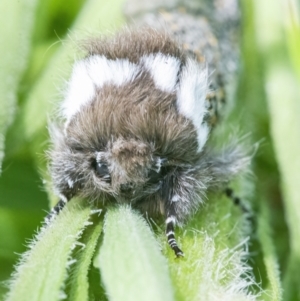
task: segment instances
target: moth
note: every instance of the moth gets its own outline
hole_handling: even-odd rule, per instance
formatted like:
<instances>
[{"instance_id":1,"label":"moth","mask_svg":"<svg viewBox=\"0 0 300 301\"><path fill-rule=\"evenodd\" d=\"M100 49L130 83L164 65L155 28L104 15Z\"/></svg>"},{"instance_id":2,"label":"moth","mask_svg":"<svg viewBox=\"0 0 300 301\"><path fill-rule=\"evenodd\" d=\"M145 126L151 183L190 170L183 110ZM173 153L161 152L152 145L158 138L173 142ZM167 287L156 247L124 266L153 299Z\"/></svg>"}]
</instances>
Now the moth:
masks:
<instances>
[{"instance_id":1,"label":"moth","mask_svg":"<svg viewBox=\"0 0 300 301\"><path fill-rule=\"evenodd\" d=\"M174 232L175 225L181 226L202 203L208 191L216 191L226 188L231 179L245 169L250 161L239 144L230 142L221 151L208 145L215 113L214 106L210 97L209 71L206 63L199 60L165 32L146 28L121 31L111 38L96 38L85 42L83 46L87 55L82 59L75 62L61 107L62 119L50 129L52 147L49 153L50 160L49 167L55 191L61 198L47 218L50 222L75 195L88 200L102 202L104 207L110 204L128 204L149 216L161 215L165 217L167 241L177 256L183 256L182 250L178 247Z\"/></svg>"}]
</instances>

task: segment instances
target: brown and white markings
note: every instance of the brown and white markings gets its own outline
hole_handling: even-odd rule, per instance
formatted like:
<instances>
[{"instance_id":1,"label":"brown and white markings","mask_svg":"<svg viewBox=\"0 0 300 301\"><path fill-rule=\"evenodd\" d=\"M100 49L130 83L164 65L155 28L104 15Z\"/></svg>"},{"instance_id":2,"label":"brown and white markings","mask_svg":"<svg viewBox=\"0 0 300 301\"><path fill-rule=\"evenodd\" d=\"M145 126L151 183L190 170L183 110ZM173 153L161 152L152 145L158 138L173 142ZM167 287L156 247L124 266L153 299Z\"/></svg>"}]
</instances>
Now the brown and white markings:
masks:
<instances>
[{"instance_id":1,"label":"brown and white markings","mask_svg":"<svg viewBox=\"0 0 300 301\"><path fill-rule=\"evenodd\" d=\"M207 146L211 125L208 97L209 93L208 65L199 61L193 54L187 51L164 31L143 28L143 29L126 29L118 33L112 38L96 38L83 43L87 53L85 58L75 62L62 105L63 124L51 126L51 137L53 146L49 153L50 159L50 170L55 190L61 198L48 217L48 223L64 207L65 203L75 196L85 197L89 200L102 201L104 206L109 203L121 204L126 203L151 216L159 214L165 216L167 241L178 257L183 255L176 242L174 231L175 225L181 226L192 213L198 209L207 190L223 189L233 177L246 168L249 160L239 145L230 142L221 152Z\"/></svg>"}]
</instances>

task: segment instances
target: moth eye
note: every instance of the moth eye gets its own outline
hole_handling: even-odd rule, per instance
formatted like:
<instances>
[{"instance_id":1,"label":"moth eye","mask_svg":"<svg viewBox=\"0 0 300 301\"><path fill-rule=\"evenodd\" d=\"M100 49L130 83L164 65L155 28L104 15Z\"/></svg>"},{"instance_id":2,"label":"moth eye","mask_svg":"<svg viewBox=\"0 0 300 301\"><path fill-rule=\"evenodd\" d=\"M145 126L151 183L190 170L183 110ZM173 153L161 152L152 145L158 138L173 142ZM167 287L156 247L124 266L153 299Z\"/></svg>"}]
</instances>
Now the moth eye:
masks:
<instances>
[{"instance_id":1,"label":"moth eye","mask_svg":"<svg viewBox=\"0 0 300 301\"><path fill-rule=\"evenodd\" d=\"M155 170L151 169L148 173L148 183L155 184L159 182L162 176L160 172L156 172Z\"/></svg>"},{"instance_id":2,"label":"moth eye","mask_svg":"<svg viewBox=\"0 0 300 301\"><path fill-rule=\"evenodd\" d=\"M93 164L93 166L98 177L102 178L105 181L109 183L111 182L111 176L110 176L108 167L106 163L102 161L98 162L95 160Z\"/></svg>"},{"instance_id":3,"label":"moth eye","mask_svg":"<svg viewBox=\"0 0 300 301\"><path fill-rule=\"evenodd\" d=\"M78 152L83 152L84 150L84 148L80 146L74 146L73 149Z\"/></svg>"},{"instance_id":4,"label":"moth eye","mask_svg":"<svg viewBox=\"0 0 300 301\"><path fill-rule=\"evenodd\" d=\"M109 174L108 168L106 164L100 162L100 163L97 164L96 170L98 174L100 177L104 177Z\"/></svg>"}]
</instances>

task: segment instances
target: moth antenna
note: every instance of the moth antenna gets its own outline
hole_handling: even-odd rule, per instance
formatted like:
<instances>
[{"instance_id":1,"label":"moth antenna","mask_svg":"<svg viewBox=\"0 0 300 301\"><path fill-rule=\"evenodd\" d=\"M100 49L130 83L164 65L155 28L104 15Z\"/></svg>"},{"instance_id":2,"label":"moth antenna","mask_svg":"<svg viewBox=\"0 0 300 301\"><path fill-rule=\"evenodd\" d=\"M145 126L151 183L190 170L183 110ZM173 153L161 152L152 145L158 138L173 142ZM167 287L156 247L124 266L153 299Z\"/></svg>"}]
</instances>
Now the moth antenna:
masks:
<instances>
[{"instance_id":1,"label":"moth antenna","mask_svg":"<svg viewBox=\"0 0 300 301\"><path fill-rule=\"evenodd\" d=\"M67 197L61 196L61 198L57 204L51 209L50 213L46 216L45 221L46 224L49 224L60 212L65 206L68 201Z\"/></svg>"},{"instance_id":2,"label":"moth antenna","mask_svg":"<svg viewBox=\"0 0 300 301\"><path fill-rule=\"evenodd\" d=\"M235 195L233 189L228 187L227 187L224 192L225 192L226 196L232 200L235 205L240 207L244 214L245 213L250 213L248 208L246 208L246 207L238 196Z\"/></svg>"},{"instance_id":3,"label":"moth antenna","mask_svg":"<svg viewBox=\"0 0 300 301\"><path fill-rule=\"evenodd\" d=\"M183 257L184 255L183 251L178 247L177 242L175 236L174 228L175 226L175 217L172 215L171 215L167 217L166 222L166 234L168 242L168 243L175 253L176 257Z\"/></svg>"}]
</instances>

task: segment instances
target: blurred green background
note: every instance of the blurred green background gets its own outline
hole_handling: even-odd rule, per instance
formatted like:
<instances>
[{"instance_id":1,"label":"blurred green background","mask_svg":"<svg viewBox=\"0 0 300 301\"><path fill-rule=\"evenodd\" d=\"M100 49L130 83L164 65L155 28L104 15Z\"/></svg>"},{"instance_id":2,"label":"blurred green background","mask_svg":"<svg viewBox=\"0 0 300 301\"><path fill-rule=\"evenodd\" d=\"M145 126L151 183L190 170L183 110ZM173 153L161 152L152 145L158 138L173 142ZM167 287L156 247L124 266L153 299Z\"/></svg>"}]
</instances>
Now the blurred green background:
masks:
<instances>
[{"instance_id":1,"label":"blurred green background","mask_svg":"<svg viewBox=\"0 0 300 301\"><path fill-rule=\"evenodd\" d=\"M20 253L25 251L27 241L31 239L49 208L49 200L54 201L53 195L47 195L48 181L44 151L48 144L46 122L60 99L61 79L67 78L75 53L73 45L65 42L66 37L75 40L96 29L100 31L112 31L119 27L124 21L122 14L122 0L101 0L97 1L71 0L67 1L53 0L33 1L25 0L19 1L1 0L0 9L2 16L0 32L1 41L0 76L0 143L5 140L5 157L2 164L2 173L0 179L0 281L7 280ZM234 113L231 118L240 119L241 132L249 133L253 142L260 141L260 146L253 163L254 179L256 187L254 208L258 219L269 215L274 245L285 292L284 300L300 300L300 194L299 190L300 180L300 43L299 2L290 0L272 1L245 0L241 2L242 14L242 27L241 44L242 60ZM251 251L253 255L251 262L258 281L265 285L265 267L263 263L268 252L261 244L258 234L254 231L251 243ZM84 10L88 10L89 6L99 7L90 15L84 14ZM0 297L6 289L3 284L0 288ZM0 144L0 160L2 150Z\"/></svg>"}]
</instances>

